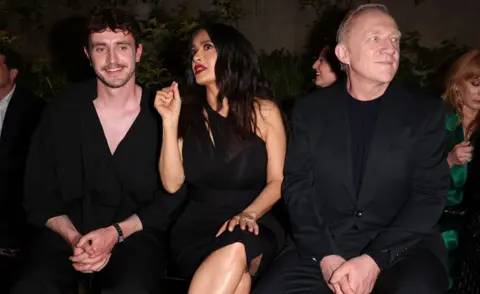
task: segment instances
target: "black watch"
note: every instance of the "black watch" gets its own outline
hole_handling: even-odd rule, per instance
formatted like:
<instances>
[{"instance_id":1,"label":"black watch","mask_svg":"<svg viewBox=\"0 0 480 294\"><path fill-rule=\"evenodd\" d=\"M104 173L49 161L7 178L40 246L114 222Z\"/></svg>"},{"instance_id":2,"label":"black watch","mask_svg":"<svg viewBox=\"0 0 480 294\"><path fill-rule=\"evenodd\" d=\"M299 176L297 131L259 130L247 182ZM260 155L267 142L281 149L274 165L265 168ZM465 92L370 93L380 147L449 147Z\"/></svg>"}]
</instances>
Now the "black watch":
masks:
<instances>
[{"instance_id":1,"label":"black watch","mask_svg":"<svg viewBox=\"0 0 480 294\"><path fill-rule=\"evenodd\" d=\"M124 236L123 231L119 225L120 224L117 223L113 224L113 225L117 232L118 233L118 237L117 242L120 243L124 241Z\"/></svg>"}]
</instances>

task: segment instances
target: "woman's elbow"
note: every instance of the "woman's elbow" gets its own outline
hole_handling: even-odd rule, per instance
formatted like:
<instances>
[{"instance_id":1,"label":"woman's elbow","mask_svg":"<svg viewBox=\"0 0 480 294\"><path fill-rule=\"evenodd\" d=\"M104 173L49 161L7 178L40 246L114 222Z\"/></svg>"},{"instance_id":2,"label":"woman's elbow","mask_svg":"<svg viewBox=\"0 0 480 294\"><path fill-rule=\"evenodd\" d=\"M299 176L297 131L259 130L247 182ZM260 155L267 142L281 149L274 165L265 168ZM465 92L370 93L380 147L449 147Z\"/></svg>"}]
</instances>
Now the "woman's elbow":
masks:
<instances>
[{"instance_id":1,"label":"woman's elbow","mask_svg":"<svg viewBox=\"0 0 480 294\"><path fill-rule=\"evenodd\" d=\"M163 179L162 178L162 183L164 188L168 193L173 194L177 192L181 187L183 183L183 180L177 181L170 181Z\"/></svg>"},{"instance_id":2,"label":"woman's elbow","mask_svg":"<svg viewBox=\"0 0 480 294\"><path fill-rule=\"evenodd\" d=\"M164 188L168 193L173 194L177 192L180 188L180 186L166 185L164 185Z\"/></svg>"}]
</instances>

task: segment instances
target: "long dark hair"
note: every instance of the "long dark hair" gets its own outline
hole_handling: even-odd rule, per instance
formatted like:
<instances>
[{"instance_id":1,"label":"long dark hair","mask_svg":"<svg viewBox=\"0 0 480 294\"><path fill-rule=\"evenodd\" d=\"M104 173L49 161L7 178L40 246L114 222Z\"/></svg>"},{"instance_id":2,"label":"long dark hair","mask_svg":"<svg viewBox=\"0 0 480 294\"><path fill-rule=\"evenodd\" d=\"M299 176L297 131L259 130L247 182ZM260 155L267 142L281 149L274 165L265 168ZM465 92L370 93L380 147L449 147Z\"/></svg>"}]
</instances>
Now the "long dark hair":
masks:
<instances>
[{"instance_id":1,"label":"long dark hair","mask_svg":"<svg viewBox=\"0 0 480 294\"><path fill-rule=\"evenodd\" d=\"M194 31L189 44L191 49L195 36L201 31L206 31L215 47L217 54L215 69L216 83L219 90L217 98L220 106L224 97L228 98L229 111L227 119L240 139L245 140L256 133L257 119L254 105L258 103L257 99L272 100L274 96L269 83L261 69L258 57L251 43L238 31L233 27L223 24L214 23L197 27ZM196 84L194 72L189 61L186 76L189 98L185 99L182 107L181 122L179 135L183 137L189 126L193 121L194 117L201 115L203 119L202 108L207 103L205 88ZM191 53L190 61L194 58Z\"/></svg>"}]
</instances>

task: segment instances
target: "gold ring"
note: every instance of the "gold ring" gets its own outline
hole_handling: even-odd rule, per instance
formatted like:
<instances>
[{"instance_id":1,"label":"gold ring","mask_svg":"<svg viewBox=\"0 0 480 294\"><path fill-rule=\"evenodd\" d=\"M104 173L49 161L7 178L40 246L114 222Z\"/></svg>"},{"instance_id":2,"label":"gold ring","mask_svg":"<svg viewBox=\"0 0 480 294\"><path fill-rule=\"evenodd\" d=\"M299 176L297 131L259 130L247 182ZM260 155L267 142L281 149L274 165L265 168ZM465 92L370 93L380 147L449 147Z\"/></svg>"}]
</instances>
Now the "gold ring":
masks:
<instances>
[{"instance_id":1,"label":"gold ring","mask_svg":"<svg viewBox=\"0 0 480 294\"><path fill-rule=\"evenodd\" d=\"M255 220L251 218L247 217L241 217L241 221L242 220L248 223L250 222L251 223L255 223Z\"/></svg>"}]
</instances>

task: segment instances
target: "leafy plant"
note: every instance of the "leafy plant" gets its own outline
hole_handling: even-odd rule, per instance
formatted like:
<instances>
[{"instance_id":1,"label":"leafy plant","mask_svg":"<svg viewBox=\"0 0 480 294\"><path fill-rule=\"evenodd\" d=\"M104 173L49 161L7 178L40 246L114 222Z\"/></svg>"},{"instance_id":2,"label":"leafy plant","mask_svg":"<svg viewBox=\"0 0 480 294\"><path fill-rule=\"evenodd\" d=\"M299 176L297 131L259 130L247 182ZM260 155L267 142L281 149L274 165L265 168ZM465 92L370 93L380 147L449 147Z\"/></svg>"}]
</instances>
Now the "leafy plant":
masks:
<instances>
[{"instance_id":1,"label":"leafy plant","mask_svg":"<svg viewBox=\"0 0 480 294\"><path fill-rule=\"evenodd\" d=\"M27 65L29 70L25 79L29 80L30 90L36 95L46 100L49 100L56 96L61 89L64 89L68 82L65 76L53 71L50 64L46 59L42 58L37 58L32 62Z\"/></svg>"},{"instance_id":2,"label":"leafy plant","mask_svg":"<svg viewBox=\"0 0 480 294\"><path fill-rule=\"evenodd\" d=\"M213 0L213 4L215 8L214 10L210 12L209 17L214 20L218 22L226 23L231 24L237 24L238 21L246 16L246 12L241 5L241 1L237 0Z\"/></svg>"},{"instance_id":3,"label":"leafy plant","mask_svg":"<svg viewBox=\"0 0 480 294\"><path fill-rule=\"evenodd\" d=\"M276 99L279 101L295 98L307 91L305 90L311 87L311 80L309 80L311 69L309 69L310 63L310 59L305 55L294 54L284 49L275 50L269 54L261 51L260 58L261 64L267 77L271 82L275 92Z\"/></svg>"},{"instance_id":4,"label":"leafy plant","mask_svg":"<svg viewBox=\"0 0 480 294\"><path fill-rule=\"evenodd\" d=\"M138 67L137 75L139 82L148 87L157 88L162 87L180 77L183 72L186 48L186 41L192 28L198 24L197 20L187 14L186 6L180 5L175 12L169 14L162 7L151 12L148 20L143 22L144 28L144 53L141 61Z\"/></svg>"},{"instance_id":5,"label":"leafy plant","mask_svg":"<svg viewBox=\"0 0 480 294\"><path fill-rule=\"evenodd\" d=\"M445 40L436 46L430 48L420 45L421 35L416 31L406 33L402 38L401 47L401 56L399 69L396 78L403 83L419 87L428 92L434 94L440 94L442 87L442 83L447 67L467 49L465 45L460 45L453 39Z\"/></svg>"},{"instance_id":6,"label":"leafy plant","mask_svg":"<svg viewBox=\"0 0 480 294\"><path fill-rule=\"evenodd\" d=\"M162 87L171 82L182 78L185 68L190 65L185 63L188 59L188 40L193 29L200 23L213 21L233 24L245 15L245 11L241 8L239 0L214 0L212 3L212 9L208 11L201 11L198 17L189 15L187 8L184 4L180 4L176 10L168 12L162 7L151 11L148 20L143 22L145 39L144 42L145 52L139 65L138 72L138 80L146 86L156 88Z\"/></svg>"},{"instance_id":7,"label":"leafy plant","mask_svg":"<svg viewBox=\"0 0 480 294\"><path fill-rule=\"evenodd\" d=\"M203 21L215 21L233 24L245 15L240 0L212 0L212 9L200 12L199 16L193 16L189 14L185 5L181 4L173 11L168 11L155 0L141 0L154 4L149 14L148 19L142 22L144 29L144 53L138 67L138 81L148 87L155 88L162 87L174 80L182 77L186 65L187 55L187 40L193 28ZM26 62L25 66L27 70L25 81L30 89L40 96L50 99L65 87L68 82L67 74L53 65L51 60L45 56L32 56ZM2 9L19 16L22 24L23 31L44 31L43 7L37 0L1 0ZM100 0L96 2L96 7L130 7L135 4L133 0ZM76 0L63 0L62 4L73 11L80 9L88 10L94 7L86 7L82 1ZM15 40L24 38L21 36L10 36L4 31L0 31L0 45L6 45L13 46ZM16 48L21 52L23 48Z\"/></svg>"},{"instance_id":8,"label":"leafy plant","mask_svg":"<svg viewBox=\"0 0 480 294\"><path fill-rule=\"evenodd\" d=\"M168 11L155 0L141 0L145 3L151 3L153 7L146 20L141 21L144 28L144 53L138 67L137 79L147 87L159 88L169 84L174 80L181 80L188 61L188 39L193 28L200 23L213 21L226 23L236 26L239 20L247 15L239 0L213 0L208 10L200 11L197 16L189 14L186 6L182 3L173 11ZM306 54L298 54L279 49L268 54L264 52L260 53L262 65L275 90L277 99L285 101L302 94L311 88L310 67L312 60L309 56L317 55L322 46L333 41L337 27L349 8L359 2L352 0L298 0L302 9L313 9L318 17L312 24L310 42L306 45ZM406 33L402 43L401 62L397 78L403 82L421 86L431 92L438 91L439 80L443 73L442 65L448 63L466 49L456 44L455 40L447 40L432 48L428 48L420 44L421 35L417 32ZM33 56L26 63L28 74L28 87L47 99L52 97L66 85L70 78L55 66L47 56ZM36 31L45 33L43 13L44 7L36 0L0 0L2 15L13 14L19 16L24 31ZM24 38L24 35L12 36L5 31L0 30L0 46L10 46L22 51L17 45L27 42L16 42ZM139 0L98 0L95 5L132 7ZM61 0L62 4L73 12L79 9L88 10L83 1L77 0ZM416 5L423 0L414 0ZM364 4L371 0L363 0Z\"/></svg>"}]
</instances>

